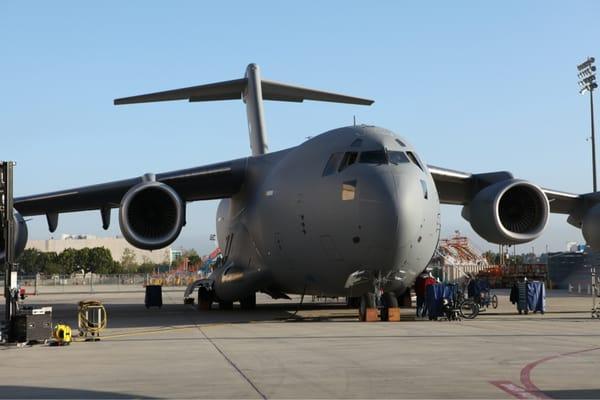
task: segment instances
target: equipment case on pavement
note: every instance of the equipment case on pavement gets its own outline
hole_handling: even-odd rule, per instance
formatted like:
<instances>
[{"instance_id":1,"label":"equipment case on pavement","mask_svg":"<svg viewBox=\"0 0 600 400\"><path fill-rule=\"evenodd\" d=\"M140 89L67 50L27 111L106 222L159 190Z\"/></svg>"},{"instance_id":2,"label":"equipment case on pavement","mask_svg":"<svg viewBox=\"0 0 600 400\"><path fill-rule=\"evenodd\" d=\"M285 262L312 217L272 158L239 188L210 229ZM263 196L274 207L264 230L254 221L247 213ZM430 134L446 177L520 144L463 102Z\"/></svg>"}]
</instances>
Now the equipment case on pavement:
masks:
<instances>
[{"instance_id":1,"label":"equipment case on pavement","mask_svg":"<svg viewBox=\"0 0 600 400\"><path fill-rule=\"evenodd\" d=\"M146 285L145 302L145 307L148 308L154 306L161 308L163 303L162 300L162 286L158 285Z\"/></svg>"}]
</instances>

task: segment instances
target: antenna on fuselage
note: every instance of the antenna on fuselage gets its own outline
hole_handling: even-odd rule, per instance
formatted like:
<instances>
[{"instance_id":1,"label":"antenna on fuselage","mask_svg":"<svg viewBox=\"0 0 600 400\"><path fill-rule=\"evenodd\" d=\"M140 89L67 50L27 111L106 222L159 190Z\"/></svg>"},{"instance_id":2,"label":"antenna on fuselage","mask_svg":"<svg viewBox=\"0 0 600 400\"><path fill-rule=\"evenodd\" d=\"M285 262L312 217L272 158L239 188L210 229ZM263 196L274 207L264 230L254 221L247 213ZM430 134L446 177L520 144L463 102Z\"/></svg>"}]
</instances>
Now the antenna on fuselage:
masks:
<instances>
[{"instance_id":1,"label":"antenna on fuselage","mask_svg":"<svg viewBox=\"0 0 600 400\"><path fill-rule=\"evenodd\" d=\"M309 100L364 105L370 105L375 101L371 100L322 91L261 79L259 66L255 64L249 64L246 69L245 77L240 79L178 89L116 99L114 101L115 105L178 100L186 99L191 102L227 100L242 99L246 105L250 144L253 156L264 154L268 151L266 128L264 119L263 100L270 100L294 102L301 102Z\"/></svg>"}]
</instances>

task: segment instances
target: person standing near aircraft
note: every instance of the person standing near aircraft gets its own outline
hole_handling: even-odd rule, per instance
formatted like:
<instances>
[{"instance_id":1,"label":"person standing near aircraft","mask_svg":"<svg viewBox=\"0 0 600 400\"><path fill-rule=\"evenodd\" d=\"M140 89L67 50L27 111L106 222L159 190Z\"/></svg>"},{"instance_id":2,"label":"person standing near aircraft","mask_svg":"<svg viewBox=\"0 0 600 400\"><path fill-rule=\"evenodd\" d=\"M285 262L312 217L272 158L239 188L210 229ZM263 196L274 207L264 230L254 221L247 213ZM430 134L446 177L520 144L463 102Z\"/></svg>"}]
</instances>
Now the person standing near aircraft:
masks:
<instances>
[{"instance_id":1,"label":"person standing near aircraft","mask_svg":"<svg viewBox=\"0 0 600 400\"><path fill-rule=\"evenodd\" d=\"M425 299L425 281L428 275L424 273L417 277L415 283L416 305L416 318L419 319L425 316L423 314L424 309Z\"/></svg>"}]
</instances>

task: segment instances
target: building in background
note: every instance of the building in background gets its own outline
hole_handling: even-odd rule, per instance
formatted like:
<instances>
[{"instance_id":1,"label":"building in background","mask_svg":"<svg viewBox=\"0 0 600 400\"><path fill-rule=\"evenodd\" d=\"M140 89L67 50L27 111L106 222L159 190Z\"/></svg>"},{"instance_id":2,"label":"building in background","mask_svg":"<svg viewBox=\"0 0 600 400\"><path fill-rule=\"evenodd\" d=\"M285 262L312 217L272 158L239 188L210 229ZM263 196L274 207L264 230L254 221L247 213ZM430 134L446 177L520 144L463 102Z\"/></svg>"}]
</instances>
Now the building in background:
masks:
<instances>
[{"instance_id":1,"label":"building in background","mask_svg":"<svg viewBox=\"0 0 600 400\"><path fill-rule=\"evenodd\" d=\"M99 238L92 235L62 235L60 239L38 240L29 240L25 249L35 249L42 252L53 252L60 253L69 248L79 250L85 248L103 247L109 250L114 260L120 262L127 248L129 249L135 257L135 263L141 264L145 262L149 262L157 264L169 264L173 259L175 251L168 247L161 249L152 251L139 249L132 246L122 237L103 237Z\"/></svg>"},{"instance_id":2,"label":"building in background","mask_svg":"<svg viewBox=\"0 0 600 400\"><path fill-rule=\"evenodd\" d=\"M561 289L569 289L569 287L577 291L580 289L586 291L591 284L591 273L590 268L593 267L599 268L600 264L600 252L592 252L588 246L581 244L577 244L570 246L572 251L566 252L551 253L547 255L548 275L553 287Z\"/></svg>"}]
</instances>

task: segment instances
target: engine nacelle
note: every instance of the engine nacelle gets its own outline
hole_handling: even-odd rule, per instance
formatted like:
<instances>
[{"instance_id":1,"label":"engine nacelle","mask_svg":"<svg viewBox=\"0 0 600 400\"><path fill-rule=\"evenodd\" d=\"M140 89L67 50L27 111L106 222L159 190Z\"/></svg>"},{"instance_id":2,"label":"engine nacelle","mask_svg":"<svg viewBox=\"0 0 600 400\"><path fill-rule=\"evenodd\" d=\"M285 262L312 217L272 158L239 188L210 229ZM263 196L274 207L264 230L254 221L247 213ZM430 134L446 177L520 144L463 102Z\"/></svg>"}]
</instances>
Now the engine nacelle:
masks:
<instances>
[{"instance_id":1,"label":"engine nacelle","mask_svg":"<svg viewBox=\"0 0 600 400\"><path fill-rule=\"evenodd\" d=\"M588 210L584 216L582 220L581 228L582 232L587 244L594 250L600 249L600 204L597 204Z\"/></svg>"},{"instance_id":2,"label":"engine nacelle","mask_svg":"<svg viewBox=\"0 0 600 400\"><path fill-rule=\"evenodd\" d=\"M141 183L131 188L123 197L119 211L119 224L124 237L129 243L138 248L149 250L159 249L167 246L176 240L185 222L185 206L177 192L169 186L160 182L152 181Z\"/></svg>"},{"instance_id":3,"label":"engine nacelle","mask_svg":"<svg viewBox=\"0 0 600 400\"><path fill-rule=\"evenodd\" d=\"M25 248L27 242L28 236L28 231L26 222L21 214L16 210L13 211L14 225L14 255L15 259L20 256L23 252ZM0 231L0 263L3 263L5 260L6 253L4 245L3 232Z\"/></svg>"},{"instance_id":4,"label":"engine nacelle","mask_svg":"<svg viewBox=\"0 0 600 400\"><path fill-rule=\"evenodd\" d=\"M490 242L501 244L518 244L532 241L541 235L547 223L549 211L549 202L544 192L537 186L527 181L512 179L493 184L478 192L469 205L464 207L462 213L463 217L469 221L472 227L481 237Z\"/></svg>"}]
</instances>

